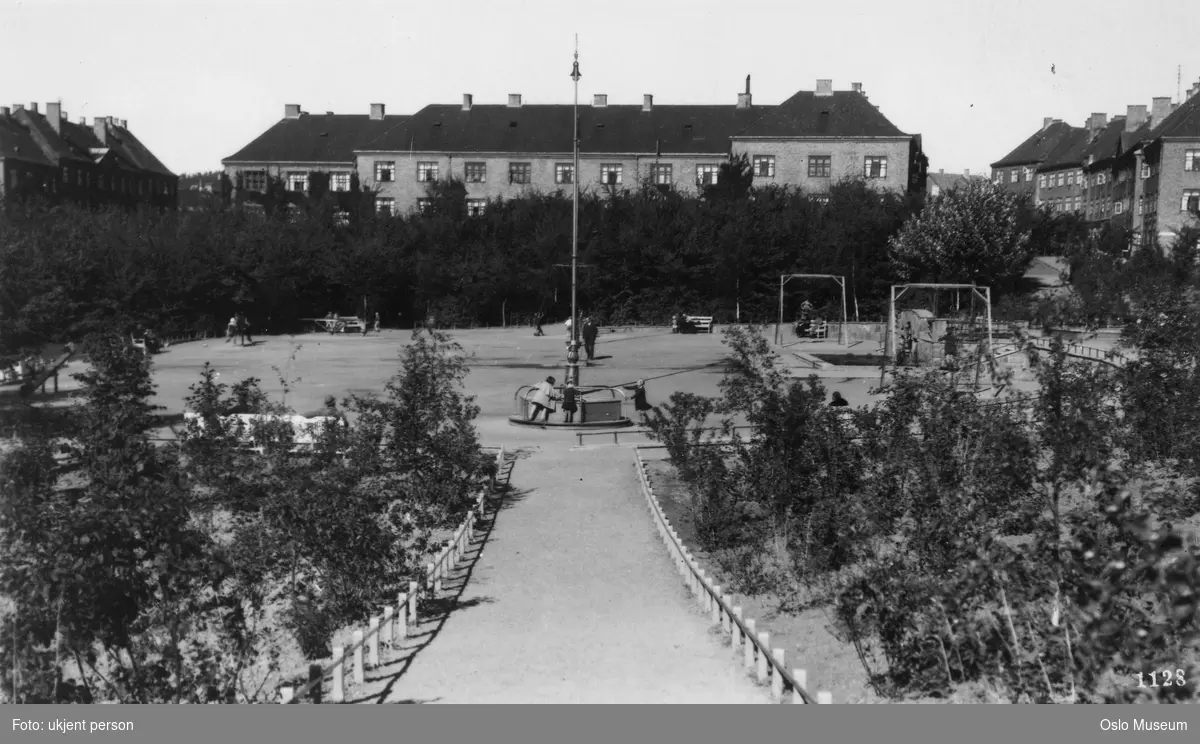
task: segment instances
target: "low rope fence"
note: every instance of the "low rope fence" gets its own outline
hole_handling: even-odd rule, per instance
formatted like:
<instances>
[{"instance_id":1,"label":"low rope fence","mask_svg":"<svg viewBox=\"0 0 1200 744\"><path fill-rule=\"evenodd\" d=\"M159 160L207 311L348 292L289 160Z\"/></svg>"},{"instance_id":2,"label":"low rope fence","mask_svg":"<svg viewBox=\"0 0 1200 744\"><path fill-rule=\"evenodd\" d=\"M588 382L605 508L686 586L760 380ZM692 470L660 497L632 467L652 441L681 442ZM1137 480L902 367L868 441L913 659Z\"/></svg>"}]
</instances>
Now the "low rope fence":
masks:
<instances>
[{"instance_id":1,"label":"low rope fence","mask_svg":"<svg viewBox=\"0 0 1200 744\"><path fill-rule=\"evenodd\" d=\"M771 647L769 632L757 631L755 619L743 618L743 607L731 605L734 597L712 582L684 544L663 511L650 484L645 463L636 449L636 466L644 495L656 527L685 583L713 625L729 636L730 647L735 657L740 657L746 670L754 670L757 683L770 686L771 696L781 703L789 690L793 704L832 704L832 693L821 691L814 698L807 690L807 672L803 669L786 667L785 649Z\"/></svg>"},{"instance_id":2,"label":"low rope fence","mask_svg":"<svg viewBox=\"0 0 1200 744\"><path fill-rule=\"evenodd\" d=\"M301 686L287 685L279 687L279 702L283 704L297 703L307 697L314 703L323 703L322 689L326 678L332 682L328 702L341 703L346 700L347 674L351 675L352 683L359 687L364 686L366 669L380 667L380 649L397 648L419 623L421 600L436 598L442 594L442 582L457 566L470 547L477 523L487 513L489 496L495 492L497 475L493 475L486 487L481 490L468 514L434 561L426 565L420 581L410 581L407 592L398 593L396 605L383 606L381 613L370 618L366 629L353 629L351 646L334 646L332 663L324 666L314 664L309 667L309 682ZM497 471L504 465L504 448L500 447L497 454Z\"/></svg>"}]
</instances>

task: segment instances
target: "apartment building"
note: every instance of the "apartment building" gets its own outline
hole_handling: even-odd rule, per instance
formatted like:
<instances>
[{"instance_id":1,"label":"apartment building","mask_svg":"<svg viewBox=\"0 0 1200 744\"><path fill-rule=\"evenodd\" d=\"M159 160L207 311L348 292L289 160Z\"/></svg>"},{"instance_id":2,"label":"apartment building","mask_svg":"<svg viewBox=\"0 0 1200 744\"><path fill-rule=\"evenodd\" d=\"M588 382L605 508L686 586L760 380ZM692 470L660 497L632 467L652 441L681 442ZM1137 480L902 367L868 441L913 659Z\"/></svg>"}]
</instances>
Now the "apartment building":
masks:
<instances>
[{"instance_id":1,"label":"apartment building","mask_svg":"<svg viewBox=\"0 0 1200 744\"><path fill-rule=\"evenodd\" d=\"M1200 226L1200 82L1195 83L1183 102L1172 102L1170 97L1153 97L1151 105L1128 105L1126 113L1109 119L1105 113L1093 113L1083 127L1075 128L1054 119L1044 119L1043 129L993 166L993 178L1007 188L1032 194L1036 201L1056 212L1075 212L1095 227L1108 223L1129 230L1134 241L1142 245L1169 244L1184 228ZM1023 169L1032 165L1036 175L1032 186L1026 185Z\"/></svg>"},{"instance_id":2,"label":"apartment building","mask_svg":"<svg viewBox=\"0 0 1200 744\"><path fill-rule=\"evenodd\" d=\"M355 148L379 137L404 123L409 117L402 115L386 115L384 103L372 103L367 114L309 114L296 104L285 104L283 118L235 154L223 160L222 164L236 191L262 192L266 189L269 178L280 178L288 191L308 192L311 172L328 173L330 191L350 191L352 177L356 172Z\"/></svg>"},{"instance_id":3,"label":"apartment building","mask_svg":"<svg viewBox=\"0 0 1200 744\"><path fill-rule=\"evenodd\" d=\"M319 121L335 122L336 116L312 117L289 105L288 117L223 164L237 187L259 189L264 173L285 174L291 186L300 186L305 168L357 174L363 185L374 190L380 212L398 213L421 208L430 183L457 177L467 188L468 213L479 213L490 199L515 197L528 192L569 191L577 178L582 190L631 189L644 181L692 192L717 180L720 167L732 153L745 153L753 166L755 184L787 184L817 193L827 192L831 183L848 176L863 177L881 189L900 191L924 189L925 161L919 136L902 132L871 104L857 82L850 91L834 91L831 80L819 80L812 91L800 91L779 105L753 105L748 78L746 88L731 105L659 105L647 94L639 105L611 103L604 93L579 106L579 174L573 162L574 106L567 104L533 104L513 93L504 104L477 104L471 94L464 95L461 104L431 104L409 117L383 117L379 106L380 125L341 132L336 153L318 144Z\"/></svg>"},{"instance_id":4,"label":"apartment building","mask_svg":"<svg viewBox=\"0 0 1200 744\"><path fill-rule=\"evenodd\" d=\"M68 200L89 205L116 204L127 206L145 205L161 208L175 208L177 201L177 178L131 131L126 120L109 117L95 117L90 126L83 117L76 123L70 121L59 102L46 103L44 114L37 103L0 106L0 195L33 192L52 200Z\"/></svg>"}]
</instances>

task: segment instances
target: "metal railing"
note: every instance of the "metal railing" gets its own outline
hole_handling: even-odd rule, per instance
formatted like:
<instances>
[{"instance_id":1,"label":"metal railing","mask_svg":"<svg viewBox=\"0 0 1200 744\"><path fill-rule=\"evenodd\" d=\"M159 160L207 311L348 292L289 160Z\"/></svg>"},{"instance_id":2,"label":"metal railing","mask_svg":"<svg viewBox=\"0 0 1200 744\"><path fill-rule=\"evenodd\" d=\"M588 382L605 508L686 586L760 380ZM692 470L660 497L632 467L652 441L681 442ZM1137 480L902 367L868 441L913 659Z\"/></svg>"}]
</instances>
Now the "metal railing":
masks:
<instances>
[{"instance_id":1,"label":"metal railing","mask_svg":"<svg viewBox=\"0 0 1200 744\"><path fill-rule=\"evenodd\" d=\"M575 432L578 439L578 446L584 446L583 437L613 436L613 444L620 444L619 439L620 435L632 436L637 434L651 440L651 429L637 428L639 429L616 429L608 431L590 432L583 431ZM717 444L724 444L733 440L731 439L712 438L708 440L699 442L698 445ZM697 431L707 432L726 431L720 427L703 427L698 429L688 428L689 433ZM753 431L756 427L745 425L747 426L733 426L730 430L734 432L747 431ZM665 444L658 443L649 445L641 444L637 446L644 448L666 448Z\"/></svg>"},{"instance_id":2,"label":"metal railing","mask_svg":"<svg viewBox=\"0 0 1200 744\"><path fill-rule=\"evenodd\" d=\"M306 697L312 697L315 703L323 700L320 691L326 677L331 680L330 702L340 703L345 701L347 660L352 660L351 671L353 683L361 687L365 682L365 670L380 666L380 646L396 648L409 634L409 630L419 624L419 601L424 598L435 598L442 594L442 580L456 568L460 560L469 550L478 520L483 518L488 507L488 497L495 492L496 478L494 474L487 486L480 491L471 510L433 562L426 564L421 580L409 582L408 591L398 595L396 606L385 606L380 615L371 616L366 630L357 629L352 632L352 644L348 647L334 646L332 663L322 667L315 665L310 667L310 681L298 687L287 685L279 687L280 703L285 704L297 703ZM497 456L497 470L504 464L504 448L500 447Z\"/></svg>"},{"instance_id":3,"label":"metal railing","mask_svg":"<svg viewBox=\"0 0 1200 744\"><path fill-rule=\"evenodd\" d=\"M579 392L578 404L595 401L595 396L602 393L607 393L610 400L620 400L622 412L627 408L628 398L624 391L616 387L596 386L582 386L578 388ZM529 418L530 396L537 387L534 385L522 385L514 394L514 404L513 415L523 418ZM558 386L554 388L561 400L563 386Z\"/></svg>"},{"instance_id":4,"label":"metal railing","mask_svg":"<svg viewBox=\"0 0 1200 744\"><path fill-rule=\"evenodd\" d=\"M741 657L746 670L754 669L757 681L761 684L769 684L772 696L776 701L782 701L787 690L792 691L792 704L832 704L832 694L822 691L814 698L807 690L807 672L803 669L786 667L785 649L771 647L769 632L757 631L755 619L743 618L743 607L732 605L733 597L712 581L687 549L664 513L653 491L640 451L636 450L636 466L644 495L658 531L685 583L696 598L713 626L719 626L723 632L729 635L731 651Z\"/></svg>"}]
</instances>

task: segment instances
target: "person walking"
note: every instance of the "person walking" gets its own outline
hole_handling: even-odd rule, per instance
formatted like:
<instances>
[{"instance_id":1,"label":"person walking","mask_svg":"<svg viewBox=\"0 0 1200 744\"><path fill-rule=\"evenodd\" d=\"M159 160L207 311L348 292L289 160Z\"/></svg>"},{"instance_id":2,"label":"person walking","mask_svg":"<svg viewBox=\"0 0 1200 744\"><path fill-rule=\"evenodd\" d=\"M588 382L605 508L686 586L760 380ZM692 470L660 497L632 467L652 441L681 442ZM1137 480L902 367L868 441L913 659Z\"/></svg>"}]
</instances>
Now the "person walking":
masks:
<instances>
[{"instance_id":1,"label":"person walking","mask_svg":"<svg viewBox=\"0 0 1200 744\"><path fill-rule=\"evenodd\" d=\"M578 391L573 383L568 383L564 388L562 398L562 407L565 415L564 419L565 423L573 423L575 413L578 407Z\"/></svg>"},{"instance_id":2,"label":"person walking","mask_svg":"<svg viewBox=\"0 0 1200 744\"><path fill-rule=\"evenodd\" d=\"M534 336L544 336L545 334L543 328L543 320L544 316L542 312L538 311L534 316L535 331Z\"/></svg>"},{"instance_id":3,"label":"person walking","mask_svg":"<svg viewBox=\"0 0 1200 744\"><path fill-rule=\"evenodd\" d=\"M647 401L645 386L645 380L639 379L635 385L623 387L634 392L634 398L635 409L641 416L643 424L645 420L645 412L652 410L652 406Z\"/></svg>"},{"instance_id":4,"label":"person walking","mask_svg":"<svg viewBox=\"0 0 1200 744\"><path fill-rule=\"evenodd\" d=\"M227 325L225 342L228 343L234 338L238 331L238 320L236 315L232 315Z\"/></svg>"},{"instance_id":5,"label":"person walking","mask_svg":"<svg viewBox=\"0 0 1200 744\"><path fill-rule=\"evenodd\" d=\"M555 378L551 376L536 385L528 400L532 405L533 410L528 420L533 422L544 411L544 421L548 421L549 415L553 410L553 402L557 397L554 391Z\"/></svg>"},{"instance_id":6,"label":"person walking","mask_svg":"<svg viewBox=\"0 0 1200 744\"><path fill-rule=\"evenodd\" d=\"M237 318L237 325L240 345L245 345L248 341L250 345L254 345L250 335L250 325L248 319L244 313L238 313Z\"/></svg>"},{"instance_id":7,"label":"person walking","mask_svg":"<svg viewBox=\"0 0 1200 744\"><path fill-rule=\"evenodd\" d=\"M598 327L593 319L589 316L585 321L582 330L583 339L585 347L587 365L590 366L594 358L595 352L595 345L598 334Z\"/></svg>"}]
</instances>

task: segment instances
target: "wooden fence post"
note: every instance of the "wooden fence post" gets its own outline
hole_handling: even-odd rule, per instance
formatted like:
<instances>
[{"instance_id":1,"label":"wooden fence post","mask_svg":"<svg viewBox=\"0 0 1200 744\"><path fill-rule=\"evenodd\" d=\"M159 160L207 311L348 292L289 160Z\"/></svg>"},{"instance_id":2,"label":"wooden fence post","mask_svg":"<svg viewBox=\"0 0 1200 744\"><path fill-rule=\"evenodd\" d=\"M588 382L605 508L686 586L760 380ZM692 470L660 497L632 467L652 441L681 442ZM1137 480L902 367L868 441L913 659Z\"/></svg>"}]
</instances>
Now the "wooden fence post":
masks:
<instances>
[{"instance_id":1,"label":"wooden fence post","mask_svg":"<svg viewBox=\"0 0 1200 744\"><path fill-rule=\"evenodd\" d=\"M426 569L425 574L427 585L434 589L434 593L431 598L436 598L437 594L435 580L435 567L433 563L426 564Z\"/></svg>"},{"instance_id":2,"label":"wooden fence post","mask_svg":"<svg viewBox=\"0 0 1200 744\"><path fill-rule=\"evenodd\" d=\"M698 600L701 608L706 614L709 610L708 601L706 574L704 570L698 570Z\"/></svg>"},{"instance_id":3,"label":"wooden fence post","mask_svg":"<svg viewBox=\"0 0 1200 744\"><path fill-rule=\"evenodd\" d=\"M372 668L379 667L379 644L380 622L379 616L374 616L370 618L369 625L371 636L368 643L368 661Z\"/></svg>"},{"instance_id":4,"label":"wooden fence post","mask_svg":"<svg viewBox=\"0 0 1200 744\"><path fill-rule=\"evenodd\" d=\"M393 634L394 642L397 645L408 636L408 603L407 594L403 593L398 595L398 602Z\"/></svg>"},{"instance_id":5,"label":"wooden fence post","mask_svg":"<svg viewBox=\"0 0 1200 744\"><path fill-rule=\"evenodd\" d=\"M418 601L418 591L419 587L417 582L412 581L409 583L408 602L408 625L414 628L418 625L419 620L417 603Z\"/></svg>"},{"instance_id":6,"label":"wooden fence post","mask_svg":"<svg viewBox=\"0 0 1200 744\"><path fill-rule=\"evenodd\" d=\"M741 649L742 642L741 635L741 627L735 622L731 622L731 648L736 655ZM734 606L733 613L738 620L742 620L743 611L740 606Z\"/></svg>"},{"instance_id":7,"label":"wooden fence post","mask_svg":"<svg viewBox=\"0 0 1200 744\"><path fill-rule=\"evenodd\" d=\"M721 621L722 631L725 633L730 633L732 622L728 611L722 608L721 617ZM722 598L725 606L726 607L732 608L733 595L729 593L725 593Z\"/></svg>"},{"instance_id":8,"label":"wooden fence post","mask_svg":"<svg viewBox=\"0 0 1200 744\"><path fill-rule=\"evenodd\" d=\"M315 704L322 704L322 692L323 670L320 664L309 664L309 679L310 699Z\"/></svg>"},{"instance_id":9,"label":"wooden fence post","mask_svg":"<svg viewBox=\"0 0 1200 744\"><path fill-rule=\"evenodd\" d=\"M383 624L381 630L384 642L390 647L394 642L394 608L391 606L385 606L383 616Z\"/></svg>"},{"instance_id":10,"label":"wooden fence post","mask_svg":"<svg viewBox=\"0 0 1200 744\"><path fill-rule=\"evenodd\" d=\"M354 630L352 637L352 642L354 646L353 662L354 666L353 672L356 685L363 685L365 677L364 662L363 640L364 636L363 631L359 630Z\"/></svg>"},{"instance_id":11,"label":"wooden fence post","mask_svg":"<svg viewBox=\"0 0 1200 744\"><path fill-rule=\"evenodd\" d=\"M755 663L755 647L753 642L753 638L755 633L756 623L755 619L748 619L745 621L746 631L744 641L744 666L747 670L753 667Z\"/></svg>"},{"instance_id":12,"label":"wooden fence post","mask_svg":"<svg viewBox=\"0 0 1200 744\"><path fill-rule=\"evenodd\" d=\"M336 703L340 703L344 701L344 647L340 646L336 646L333 650L333 657L334 661L333 676L331 695L331 700Z\"/></svg>"},{"instance_id":13,"label":"wooden fence post","mask_svg":"<svg viewBox=\"0 0 1200 744\"><path fill-rule=\"evenodd\" d=\"M783 696L783 676L781 670L785 668L785 650L780 648L773 649L772 653L775 663L772 667L771 675L772 683L772 696L777 701L781 700Z\"/></svg>"},{"instance_id":14,"label":"wooden fence post","mask_svg":"<svg viewBox=\"0 0 1200 744\"><path fill-rule=\"evenodd\" d=\"M769 641L769 633L765 632L757 632L757 637L760 644L760 648L757 654L757 678L759 683L764 685L768 680L768 672L769 664L767 659L767 655L762 649L770 648Z\"/></svg>"},{"instance_id":15,"label":"wooden fence post","mask_svg":"<svg viewBox=\"0 0 1200 744\"><path fill-rule=\"evenodd\" d=\"M720 625L723 612L719 599L721 596L721 588L719 584L712 587L713 592L711 601L712 607L710 621L712 625Z\"/></svg>"},{"instance_id":16,"label":"wooden fence post","mask_svg":"<svg viewBox=\"0 0 1200 744\"><path fill-rule=\"evenodd\" d=\"M806 670L793 668L792 673L797 685L793 690L793 704L805 704L805 701L801 693L801 689L807 690L807 679Z\"/></svg>"},{"instance_id":17,"label":"wooden fence post","mask_svg":"<svg viewBox=\"0 0 1200 744\"><path fill-rule=\"evenodd\" d=\"M833 703L832 696L831 692L822 691L817 693L817 700L818 704L828 705Z\"/></svg>"}]
</instances>

